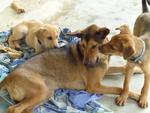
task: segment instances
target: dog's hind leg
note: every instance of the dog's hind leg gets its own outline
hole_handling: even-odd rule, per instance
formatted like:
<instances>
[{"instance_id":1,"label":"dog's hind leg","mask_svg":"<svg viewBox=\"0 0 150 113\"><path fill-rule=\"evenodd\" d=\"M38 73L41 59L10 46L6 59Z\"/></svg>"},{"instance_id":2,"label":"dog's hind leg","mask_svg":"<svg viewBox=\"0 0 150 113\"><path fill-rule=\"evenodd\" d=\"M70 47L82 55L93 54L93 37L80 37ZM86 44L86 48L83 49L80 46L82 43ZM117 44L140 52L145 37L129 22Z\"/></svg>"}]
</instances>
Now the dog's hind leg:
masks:
<instances>
[{"instance_id":1,"label":"dog's hind leg","mask_svg":"<svg viewBox=\"0 0 150 113\"><path fill-rule=\"evenodd\" d=\"M149 107L148 106L148 96L150 84L150 73L149 68L150 70L150 64L144 64L142 68L144 73L144 85L142 89L141 94L139 101L139 106L143 108Z\"/></svg>"},{"instance_id":2,"label":"dog's hind leg","mask_svg":"<svg viewBox=\"0 0 150 113\"><path fill-rule=\"evenodd\" d=\"M10 47L14 49L16 48L20 48L19 40L20 40L25 37L28 31L28 28L25 26L17 26L17 27L12 29L12 35L9 37L8 42Z\"/></svg>"},{"instance_id":3,"label":"dog's hind leg","mask_svg":"<svg viewBox=\"0 0 150 113\"><path fill-rule=\"evenodd\" d=\"M20 48L20 44L19 43L20 41L18 40L23 39L21 38L25 36L20 33L19 35L19 31L16 35L14 34L9 37L8 42L10 47L14 49L19 48Z\"/></svg>"},{"instance_id":4,"label":"dog's hind leg","mask_svg":"<svg viewBox=\"0 0 150 113\"><path fill-rule=\"evenodd\" d=\"M9 107L8 112L11 113L20 113L27 112L31 113L34 108L40 104L46 101L50 96L49 90L46 86L46 85L39 87L38 90L35 91L34 94L30 95L30 97L28 97L24 98L21 102L15 105Z\"/></svg>"}]
</instances>

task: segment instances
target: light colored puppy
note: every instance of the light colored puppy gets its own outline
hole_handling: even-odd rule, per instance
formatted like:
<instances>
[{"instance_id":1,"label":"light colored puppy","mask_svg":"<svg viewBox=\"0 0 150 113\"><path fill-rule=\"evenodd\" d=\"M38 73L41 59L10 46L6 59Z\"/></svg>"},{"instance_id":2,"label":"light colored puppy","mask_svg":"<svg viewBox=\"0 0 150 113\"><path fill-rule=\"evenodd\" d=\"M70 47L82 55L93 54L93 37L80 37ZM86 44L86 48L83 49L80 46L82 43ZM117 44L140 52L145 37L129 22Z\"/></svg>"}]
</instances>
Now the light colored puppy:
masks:
<instances>
[{"instance_id":1,"label":"light colored puppy","mask_svg":"<svg viewBox=\"0 0 150 113\"><path fill-rule=\"evenodd\" d=\"M8 42L10 47L14 49L20 48L20 44L22 41L22 39L25 39L26 44L30 47L36 49L34 50L38 53L42 51L47 48L54 48L58 46L58 40L59 30L57 26L49 24L45 24L39 21L33 20L29 20L31 21L24 21L20 23L12 28L12 35L9 37Z\"/></svg>"}]
</instances>

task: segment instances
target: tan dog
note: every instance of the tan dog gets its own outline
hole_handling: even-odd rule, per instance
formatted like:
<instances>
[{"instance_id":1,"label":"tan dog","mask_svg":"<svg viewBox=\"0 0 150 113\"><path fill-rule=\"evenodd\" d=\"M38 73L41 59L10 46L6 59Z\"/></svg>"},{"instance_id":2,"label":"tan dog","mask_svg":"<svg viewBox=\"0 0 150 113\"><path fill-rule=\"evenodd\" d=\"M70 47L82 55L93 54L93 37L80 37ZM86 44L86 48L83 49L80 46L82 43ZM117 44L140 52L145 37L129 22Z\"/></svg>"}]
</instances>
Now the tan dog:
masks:
<instances>
[{"instance_id":1,"label":"tan dog","mask_svg":"<svg viewBox=\"0 0 150 113\"><path fill-rule=\"evenodd\" d=\"M150 55L150 39L148 34L150 34L149 32L143 33L143 35L139 37L133 36L130 31L129 27L126 25L124 25L119 28L120 32L121 33L112 37L111 41L105 44L100 47L100 52L101 52L107 55L107 54L116 55L120 55L122 56L128 61L125 73L125 77L124 86L123 90L121 94L117 99L116 97L116 103L119 105L124 105L126 102L128 97L129 91L129 86L131 77L135 66L140 66L144 73L144 79L145 77L144 84L144 85L142 89L141 94L139 101L139 106L143 108L147 107L148 105L148 96L150 81ZM146 24L142 26L147 26L148 24ZM149 17L149 22L150 20L150 15ZM150 28L150 24L149 23L149 28ZM137 27L140 28L142 27Z\"/></svg>"},{"instance_id":2,"label":"tan dog","mask_svg":"<svg viewBox=\"0 0 150 113\"><path fill-rule=\"evenodd\" d=\"M20 44L22 39L25 38L25 40L26 44L32 48L34 48L37 53L42 51L46 48L54 48L58 46L58 39L59 31L58 27L57 27L53 25L47 24L43 24L42 22L33 20L29 20L31 21L26 21L22 22L14 27L12 29L12 34L9 38L8 40L9 44L10 47L15 49L16 48L20 48Z\"/></svg>"},{"instance_id":3,"label":"tan dog","mask_svg":"<svg viewBox=\"0 0 150 113\"><path fill-rule=\"evenodd\" d=\"M150 81L150 70L149 72L150 66L150 56L149 58L150 52L150 14L147 7L146 2L150 5L150 1L148 0L142 0L142 5L143 13L137 17L134 27L134 37L130 32L130 31L128 27L124 27L120 30L125 30L126 32L126 34L125 34L120 37L120 35L114 36L117 38L113 38L109 43L105 45L100 49L101 51L101 52L109 54L120 54L124 56L124 58L128 59L127 69L126 72L126 76L124 84L124 91L123 91L121 96L116 99L116 101L119 105L123 105L126 103L128 95L129 88L129 84L132 73L135 66L136 65L140 66L144 73L144 85L141 91L141 96L139 102L140 107L144 108L148 106L148 96ZM122 47L122 51L121 49ZM138 37L135 37L136 36ZM131 62L132 61L134 62Z\"/></svg>"},{"instance_id":4,"label":"tan dog","mask_svg":"<svg viewBox=\"0 0 150 113\"><path fill-rule=\"evenodd\" d=\"M79 36L82 40L75 44L72 44L67 48L51 49L30 59L25 63L20 66L16 69L7 77L4 80L0 85L1 89L4 89L8 91L11 97L15 100L19 101L19 103L15 105L9 107L9 113L18 113L31 112L34 107L44 102L53 95L55 89L61 88L76 89L80 90L83 89L87 91L92 93L103 94L120 94L123 89L116 87L110 87L102 85L101 82L103 79L106 71L108 67L109 57L99 53L99 45L103 44L106 41L105 38L109 33L109 29L103 27L101 28L95 25L92 25L83 30L74 32L67 35ZM136 100L139 99L139 95L130 92L128 96Z\"/></svg>"}]
</instances>

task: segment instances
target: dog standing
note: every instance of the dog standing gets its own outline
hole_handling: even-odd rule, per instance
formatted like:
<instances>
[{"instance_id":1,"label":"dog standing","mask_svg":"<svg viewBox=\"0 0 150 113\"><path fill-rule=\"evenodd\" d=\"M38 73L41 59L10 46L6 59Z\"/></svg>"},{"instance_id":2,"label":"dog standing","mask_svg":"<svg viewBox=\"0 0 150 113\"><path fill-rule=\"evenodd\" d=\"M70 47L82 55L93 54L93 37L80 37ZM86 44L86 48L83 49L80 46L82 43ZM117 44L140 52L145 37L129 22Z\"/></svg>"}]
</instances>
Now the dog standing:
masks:
<instances>
[{"instance_id":1,"label":"dog standing","mask_svg":"<svg viewBox=\"0 0 150 113\"><path fill-rule=\"evenodd\" d=\"M30 20L28 21L24 21L17 25L12 28L12 34L9 38L8 40L9 44L10 47L14 49L19 48L20 48L20 44L22 39L25 39L26 44L30 47L36 49L34 50L38 53L42 51L47 48L54 48L58 46L58 41L59 29L55 25L45 24L39 21L34 20Z\"/></svg>"},{"instance_id":2,"label":"dog standing","mask_svg":"<svg viewBox=\"0 0 150 113\"><path fill-rule=\"evenodd\" d=\"M11 97L20 103L9 107L9 113L17 113L32 112L33 108L38 105L44 102L53 95L55 89L62 88L74 89L81 90L85 90L92 93L105 94L120 94L123 89L116 87L110 87L102 85L101 83L108 68L109 57L100 53L98 46L106 42L105 38L109 33L109 29L103 27L101 28L95 25L92 25L81 31L70 33L67 35L78 36L82 40L75 44L72 44L67 48L52 49L44 52L34 57L33 57L13 71L13 72L0 83L1 90L4 89L8 91ZM139 99L139 95L134 93L130 92L128 96L136 100Z\"/></svg>"},{"instance_id":3,"label":"dog standing","mask_svg":"<svg viewBox=\"0 0 150 113\"><path fill-rule=\"evenodd\" d=\"M150 1L146 0L142 0L143 13L137 18L134 27L134 34L133 36L128 26L126 25L124 25L119 28L116 28L120 30L120 34L113 36L110 42L101 46L99 51L105 54L120 55L127 59L127 67L125 73L124 87L122 92L120 96L117 98L116 99L116 103L119 105L124 105L126 102L128 97L129 91L129 85L131 77L132 76L134 67L137 66L141 67L144 73L144 85L141 91L141 95L138 103L140 107L144 108L148 107L148 97L150 82L150 14L146 5L146 2L150 4Z\"/></svg>"}]
</instances>

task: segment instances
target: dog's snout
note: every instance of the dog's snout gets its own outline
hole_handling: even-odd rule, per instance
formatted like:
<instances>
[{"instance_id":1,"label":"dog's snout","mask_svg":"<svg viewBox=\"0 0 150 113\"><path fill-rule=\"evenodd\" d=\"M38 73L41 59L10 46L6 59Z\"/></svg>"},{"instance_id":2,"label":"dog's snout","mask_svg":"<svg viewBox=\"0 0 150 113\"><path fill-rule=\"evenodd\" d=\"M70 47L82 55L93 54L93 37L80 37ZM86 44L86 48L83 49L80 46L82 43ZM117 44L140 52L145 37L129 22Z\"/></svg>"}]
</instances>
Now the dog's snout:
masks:
<instances>
[{"instance_id":1,"label":"dog's snout","mask_svg":"<svg viewBox=\"0 0 150 113\"><path fill-rule=\"evenodd\" d=\"M86 65L88 67L94 67L95 66L95 62L91 61L93 60L86 59L84 63L84 65Z\"/></svg>"},{"instance_id":2,"label":"dog's snout","mask_svg":"<svg viewBox=\"0 0 150 113\"><path fill-rule=\"evenodd\" d=\"M104 50L103 46L100 46L99 49L100 52L103 52L103 48Z\"/></svg>"},{"instance_id":3,"label":"dog's snout","mask_svg":"<svg viewBox=\"0 0 150 113\"><path fill-rule=\"evenodd\" d=\"M101 51L102 50L102 46L99 46L99 50Z\"/></svg>"},{"instance_id":4,"label":"dog's snout","mask_svg":"<svg viewBox=\"0 0 150 113\"><path fill-rule=\"evenodd\" d=\"M54 45L54 48L58 48L58 45Z\"/></svg>"},{"instance_id":5,"label":"dog's snout","mask_svg":"<svg viewBox=\"0 0 150 113\"><path fill-rule=\"evenodd\" d=\"M86 65L88 67L94 67L96 65L94 63L88 62L83 64Z\"/></svg>"}]
</instances>

